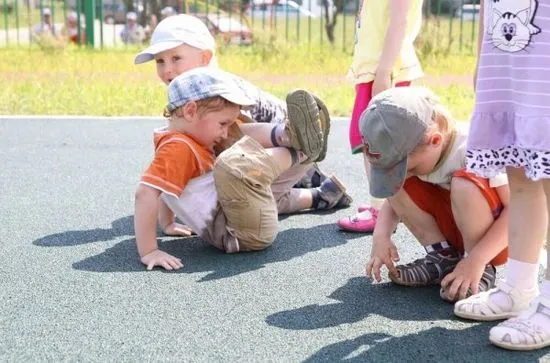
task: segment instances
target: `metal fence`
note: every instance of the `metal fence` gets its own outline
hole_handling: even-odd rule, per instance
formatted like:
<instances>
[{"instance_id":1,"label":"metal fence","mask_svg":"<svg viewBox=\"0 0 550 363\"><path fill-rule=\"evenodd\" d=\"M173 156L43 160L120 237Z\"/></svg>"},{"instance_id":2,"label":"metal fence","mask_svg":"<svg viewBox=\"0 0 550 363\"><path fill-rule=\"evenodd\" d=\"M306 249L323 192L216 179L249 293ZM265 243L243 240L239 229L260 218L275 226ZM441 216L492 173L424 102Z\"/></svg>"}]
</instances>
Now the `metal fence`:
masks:
<instances>
[{"instance_id":1,"label":"metal fence","mask_svg":"<svg viewBox=\"0 0 550 363\"><path fill-rule=\"evenodd\" d=\"M189 13L199 16L209 27L211 31L228 43L243 45L271 41L275 38L288 43L331 47L348 52L353 50L355 19L360 0L248 0L150 0L0 0L0 46L26 46L42 43L45 34L50 41L62 43L73 42L79 46L104 47L123 47L133 43L146 43L156 21L168 12L170 6L176 13ZM424 23L418 46L425 52L474 52L479 18L479 0L424 0ZM129 10L136 15L140 35L133 39L122 36L127 22L132 22L132 16L127 17Z\"/></svg>"}]
</instances>

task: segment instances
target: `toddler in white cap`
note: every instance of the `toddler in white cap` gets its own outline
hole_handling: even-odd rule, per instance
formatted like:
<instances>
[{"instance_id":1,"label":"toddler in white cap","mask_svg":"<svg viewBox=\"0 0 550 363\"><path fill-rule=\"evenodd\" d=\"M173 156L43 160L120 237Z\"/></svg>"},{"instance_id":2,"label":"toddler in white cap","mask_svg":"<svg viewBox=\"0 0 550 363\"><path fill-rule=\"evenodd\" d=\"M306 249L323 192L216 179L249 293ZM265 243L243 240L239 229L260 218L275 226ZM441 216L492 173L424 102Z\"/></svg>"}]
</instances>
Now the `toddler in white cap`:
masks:
<instances>
[{"instance_id":1,"label":"toddler in white cap","mask_svg":"<svg viewBox=\"0 0 550 363\"><path fill-rule=\"evenodd\" d=\"M216 41L203 21L197 17L185 14L180 14L163 19L155 29L151 37L150 46L138 54L135 59L135 65L155 60L157 75L167 87L178 76L195 68L216 66L215 55ZM297 165L285 172L272 186L279 213L292 213L308 209L327 209L348 207L352 200L345 192L345 188L336 177L323 175L318 168L309 163L309 165ZM258 122L268 124L264 127L273 131L273 135L280 134L288 117L287 105L284 101L260 89L237 75L230 74L234 83L255 101L253 106L239 115L239 122ZM321 160L325 158L330 116L323 102L316 97L316 102L324 121L325 143ZM228 146L241 136L236 123L234 130L226 140ZM294 187L305 176L310 184L304 188Z\"/></svg>"}]
</instances>

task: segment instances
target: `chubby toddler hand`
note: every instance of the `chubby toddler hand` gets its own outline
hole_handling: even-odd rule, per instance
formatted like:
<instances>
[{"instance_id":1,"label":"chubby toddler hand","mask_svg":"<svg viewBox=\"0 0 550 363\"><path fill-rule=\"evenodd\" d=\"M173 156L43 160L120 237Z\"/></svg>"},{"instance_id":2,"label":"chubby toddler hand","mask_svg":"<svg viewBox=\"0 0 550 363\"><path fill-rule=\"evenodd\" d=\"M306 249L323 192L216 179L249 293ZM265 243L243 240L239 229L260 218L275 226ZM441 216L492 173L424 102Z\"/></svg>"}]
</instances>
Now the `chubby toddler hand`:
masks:
<instances>
[{"instance_id":1,"label":"chubby toddler hand","mask_svg":"<svg viewBox=\"0 0 550 363\"><path fill-rule=\"evenodd\" d=\"M184 266L181 259L175 257L163 251L157 249L140 258L142 263L147 266L147 270L152 270L155 266L159 266L164 268L167 270L176 270Z\"/></svg>"},{"instance_id":2,"label":"chubby toddler hand","mask_svg":"<svg viewBox=\"0 0 550 363\"><path fill-rule=\"evenodd\" d=\"M460 261L456 266L454 270L450 273L442 280L441 285L446 291L447 298L451 300L467 298L468 290L470 289L473 295L478 293L478 286L485 268L485 263L477 261L469 256Z\"/></svg>"},{"instance_id":3,"label":"chubby toddler hand","mask_svg":"<svg viewBox=\"0 0 550 363\"><path fill-rule=\"evenodd\" d=\"M393 262L399 261L399 255L396 247L392 240L388 237L382 238L378 238L374 237L373 242L372 249L370 258L366 266L366 276L369 278L373 278L379 282L382 280L380 271L382 266L385 265L388 269L389 273L397 276L398 272Z\"/></svg>"}]
</instances>

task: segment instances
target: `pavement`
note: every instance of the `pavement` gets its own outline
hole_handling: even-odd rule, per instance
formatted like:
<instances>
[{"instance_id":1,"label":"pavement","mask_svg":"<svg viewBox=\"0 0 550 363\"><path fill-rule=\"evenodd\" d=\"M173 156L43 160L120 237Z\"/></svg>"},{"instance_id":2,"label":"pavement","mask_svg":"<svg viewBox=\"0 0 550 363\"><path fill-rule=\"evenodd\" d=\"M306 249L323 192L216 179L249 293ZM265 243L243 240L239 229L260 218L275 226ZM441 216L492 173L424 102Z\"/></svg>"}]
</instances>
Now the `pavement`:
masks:
<instances>
[{"instance_id":1,"label":"pavement","mask_svg":"<svg viewBox=\"0 0 550 363\"><path fill-rule=\"evenodd\" d=\"M550 361L550 349L521 353L502 350L488 343L488 332L493 323L474 323L454 318L451 305L440 300L437 288L405 288L392 285L386 278L381 284L373 284L363 276L364 264L370 252L372 236L338 232L335 220L353 213L352 209L280 217L280 234L272 247L262 252L226 255L197 238L161 238L161 248L183 259L184 268L174 273L158 269L147 273L138 260L133 233L133 198L139 177L152 155L151 129L162 124L162 120L146 118L0 117L0 191L0 362L65 361L98 362L102 361L269 362L398 362L409 361L436 362L523 362ZM361 159L348 154L346 122L333 122L329 154L321 166L343 180L357 203L367 200L367 189ZM410 234L401 225L393 236L405 263L424 255Z\"/></svg>"}]
</instances>

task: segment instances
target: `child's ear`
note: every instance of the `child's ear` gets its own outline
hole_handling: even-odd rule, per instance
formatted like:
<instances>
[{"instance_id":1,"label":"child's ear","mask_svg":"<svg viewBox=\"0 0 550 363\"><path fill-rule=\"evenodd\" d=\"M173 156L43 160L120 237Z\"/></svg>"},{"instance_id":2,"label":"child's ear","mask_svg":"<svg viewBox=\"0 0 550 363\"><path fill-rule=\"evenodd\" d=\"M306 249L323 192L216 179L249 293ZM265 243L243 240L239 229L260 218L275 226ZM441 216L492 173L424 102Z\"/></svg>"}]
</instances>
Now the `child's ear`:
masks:
<instances>
[{"instance_id":1,"label":"child's ear","mask_svg":"<svg viewBox=\"0 0 550 363\"><path fill-rule=\"evenodd\" d=\"M431 136L430 140L430 144L434 146L439 146L443 144L443 136L441 132L434 132Z\"/></svg>"},{"instance_id":2,"label":"child's ear","mask_svg":"<svg viewBox=\"0 0 550 363\"><path fill-rule=\"evenodd\" d=\"M183 118L188 120L192 120L197 114L198 107L196 102L192 101L190 101L185 104L182 109L183 113Z\"/></svg>"},{"instance_id":3,"label":"child's ear","mask_svg":"<svg viewBox=\"0 0 550 363\"><path fill-rule=\"evenodd\" d=\"M209 65L211 60L212 60L213 54L214 53L210 50L204 50L202 53L201 61L203 66L205 66Z\"/></svg>"}]
</instances>

